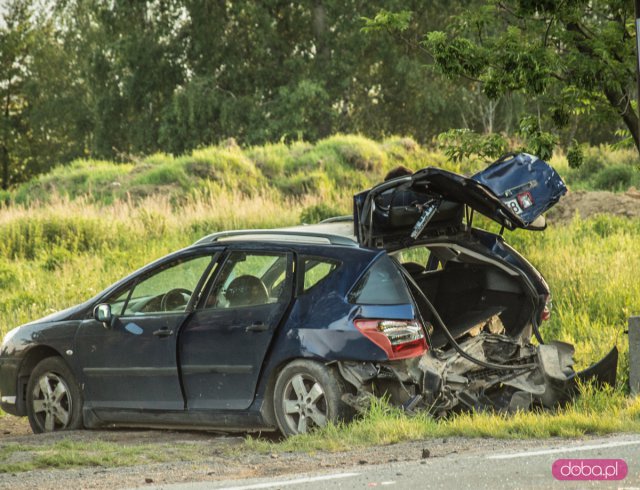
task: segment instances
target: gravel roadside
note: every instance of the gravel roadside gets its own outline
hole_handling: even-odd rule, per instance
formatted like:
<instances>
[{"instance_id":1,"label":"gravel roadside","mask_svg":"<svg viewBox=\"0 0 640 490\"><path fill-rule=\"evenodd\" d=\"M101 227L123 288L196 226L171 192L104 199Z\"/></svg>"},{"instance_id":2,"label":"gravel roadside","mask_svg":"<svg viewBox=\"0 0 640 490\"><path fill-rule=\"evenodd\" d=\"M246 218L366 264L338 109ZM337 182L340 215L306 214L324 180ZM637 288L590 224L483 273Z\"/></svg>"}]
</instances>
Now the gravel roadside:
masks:
<instances>
[{"instance_id":1,"label":"gravel roadside","mask_svg":"<svg viewBox=\"0 0 640 490\"><path fill-rule=\"evenodd\" d=\"M48 445L61 440L114 442L123 446L132 445L158 446L158 451L163 451L167 444L192 444L198 447L200 456L197 461L174 462L115 467L97 467L66 469L46 469L16 473L0 474L0 488L23 489L52 489L69 488L104 489L138 487L148 484L159 485L173 483L287 475L314 471L327 468L341 468L420 460L427 464L429 458L438 458L454 453L475 454L493 450L514 451L528 449L549 444L549 440L509 440L454 438L440 438L358 449L346 452L286 453L264 454L247 449L244 443L244 435L232 436L200 431L142 430L116 430L82 431L36 435L30 434L25 420L7 416L0 419L0 449L9 444Z\"/></svg>"}]
</instances>

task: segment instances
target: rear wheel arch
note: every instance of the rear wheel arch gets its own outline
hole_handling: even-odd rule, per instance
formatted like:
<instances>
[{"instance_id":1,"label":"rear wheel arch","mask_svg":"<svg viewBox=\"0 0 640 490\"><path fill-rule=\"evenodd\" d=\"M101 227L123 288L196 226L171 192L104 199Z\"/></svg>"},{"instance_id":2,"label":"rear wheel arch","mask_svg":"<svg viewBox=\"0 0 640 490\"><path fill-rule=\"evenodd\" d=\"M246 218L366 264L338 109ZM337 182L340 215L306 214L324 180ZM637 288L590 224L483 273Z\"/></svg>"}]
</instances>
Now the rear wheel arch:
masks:
<instances>
[{"instance_id":1,"label":"rear wheel arch","mask_svg":"<svg viewBox=\"0 0 640 490\"><path fill-rule=\"evenodd\" d=\"M282 370L289 364L302 358L291 357L280 361L270 372L264 390L263 398L264 400L261 412L265 422L277 429L278 427L274 409L274 391L276 382ZM317 359L311 358L308 360L316 360L322 362Z\"/></svg>"},{"instance_id":2,"label":"rear wheel arch","mask_svg":"<svg viewBox=\"0 0 640 490\"><path fill-rule=\"evenodd\" d=\"M353 415L353 410L342 399L343 395L351 391L351 386L344 380L335 363L327 363L318 359L304 358L298 358L287 361L277 372L272 388L269 392L274 418L278 429L286 436L308 431L308 427L323 425L328 422L336 422L350 419ZM292 403L296 403L296 398L314 412L307 412L307 423L300 424L301 414L288 414L286 406ZM304 391L311 396L312 390L321 393L317 401L303 400L304 397L296 396L297 390L293 389L294 377L299 383L302 379L306 386ZM325 423L318 423L319 419Z\"/></svg>"}]
</instances>

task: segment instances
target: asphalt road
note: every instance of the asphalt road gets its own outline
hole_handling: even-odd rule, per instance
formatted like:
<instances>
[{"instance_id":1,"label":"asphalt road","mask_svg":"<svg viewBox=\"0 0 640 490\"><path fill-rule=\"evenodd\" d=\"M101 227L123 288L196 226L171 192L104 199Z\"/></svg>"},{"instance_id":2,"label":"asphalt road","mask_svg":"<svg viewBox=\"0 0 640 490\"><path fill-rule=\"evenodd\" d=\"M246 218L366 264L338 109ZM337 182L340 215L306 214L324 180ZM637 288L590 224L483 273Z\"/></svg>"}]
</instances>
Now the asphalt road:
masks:
<instances>
[{"instance_id":1,"label":"asphalt road","mask_svg":"<svg viewBox=\"0 0 640 490\"><path fill-rule=\"evenodd\" d=\"M357 466L352 468L286 477L239 480L215 481L159 486L148 485L140 488L158 490L193 490L216 489L238 490L302 488L315 490L336 489L384 488L415 489L449 488L456 489L544 489L549 488L568 489L585 488L640 489L640 435L624 435L583 441L556 443L520 451L450 454L443 457L422 459L417 461L366 466ZM624 459L629 469L625 479L617 481L559 481L554 479L551 472L552 464L559 459Z\"/></svg>"}]
</instances>

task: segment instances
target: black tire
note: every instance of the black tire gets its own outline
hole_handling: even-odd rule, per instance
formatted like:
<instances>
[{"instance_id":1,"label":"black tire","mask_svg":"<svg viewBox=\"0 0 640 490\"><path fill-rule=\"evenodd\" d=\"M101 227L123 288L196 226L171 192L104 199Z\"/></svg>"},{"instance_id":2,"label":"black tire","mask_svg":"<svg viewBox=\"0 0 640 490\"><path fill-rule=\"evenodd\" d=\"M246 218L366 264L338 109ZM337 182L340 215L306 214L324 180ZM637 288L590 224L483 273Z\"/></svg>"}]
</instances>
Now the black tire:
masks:
<instances>
[{"instance_id":1,"label":"black tire","mask_svg":"<svg viewBox=\"0 0 640 490\"><path fill-rule=\"evenodd\" d=\"M81 392L75 378L64 361L58 357L48 357L38 363L31 373L27 386L27 412L30 425L34 433L52 432L63 430L82 429L82 409L83 401Z\"/></svg>"},{"instance_id":2,"label":"black tire","mask_svg":"<svg viewBox=\"0 0 640 490\"><path fill-rule=\"evenodd\" d=\"M335 367L327 366L315 361L305 360L296 360L285 366L279 374L275 384L274 393L274 411L277 424L282 434L287 437L293 435L307 432L316 427L323 427L327 422L345 421L350 419L353 415L353 410L342 401L342 396L346 391L346 385Z\"/></svg>"}]
</instances>

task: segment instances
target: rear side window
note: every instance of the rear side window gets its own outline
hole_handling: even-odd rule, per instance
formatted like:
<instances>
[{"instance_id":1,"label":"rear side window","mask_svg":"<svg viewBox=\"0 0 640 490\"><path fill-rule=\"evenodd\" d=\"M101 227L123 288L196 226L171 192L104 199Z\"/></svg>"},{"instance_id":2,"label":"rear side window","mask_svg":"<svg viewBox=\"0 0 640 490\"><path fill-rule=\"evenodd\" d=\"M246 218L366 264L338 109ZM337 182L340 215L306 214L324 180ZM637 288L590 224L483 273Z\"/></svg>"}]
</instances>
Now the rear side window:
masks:
<instances>
[{"instance_id":1,"label":"rear side window","mask_svg":"<svg viewBox=\"0 0 640 490\"><path fill-rule=\"evenodd\" d=\"M328 277L332 272L336 270L339 265L339 262L321 258L315 258L309 257L303 259L304 275L304 287L303 292L305 293L310 289Z\"/></svg>"},{"instance_id":2,"label":"rear side window","mask_svg":"<svg viewBox=\"0 0 640 490\"><path fill-rule=\"evenodd\" d=\"M404 280L395 263L388 256L383 255L373 264L358 283L354 287L349 294L348 298L351 303L362 304L376 304L385 305L406 304L411 303L411 298Z\"/></svg>"}]
</instances>

